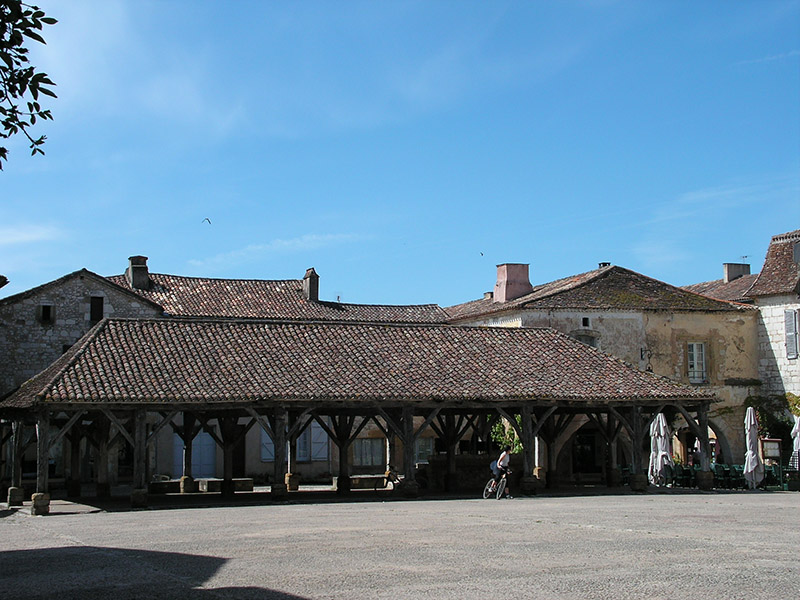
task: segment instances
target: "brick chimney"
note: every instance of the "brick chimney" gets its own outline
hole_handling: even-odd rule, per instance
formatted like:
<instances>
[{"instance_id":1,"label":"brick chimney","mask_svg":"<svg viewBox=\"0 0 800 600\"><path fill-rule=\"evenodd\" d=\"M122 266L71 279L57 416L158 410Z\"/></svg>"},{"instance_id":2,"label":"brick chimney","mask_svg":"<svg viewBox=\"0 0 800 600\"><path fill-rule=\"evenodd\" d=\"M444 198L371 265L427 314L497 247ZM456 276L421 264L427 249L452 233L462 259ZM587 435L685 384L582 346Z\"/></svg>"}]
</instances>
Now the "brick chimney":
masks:
<instances>
[{"instance_id":1,"label":"brick chimney","mask_svg":"<svg viewBox=\"0 0 800 600\"><path fill-rule=\"evenodd\" d=\"M750 264L732 263L723 263L723 269L724 275L723 279L725 284L729 283L745 275L750 275Z\"/></svg>"},{"instance_id":2,"label":"brick chimney","mask_svg":"<svg viewBox=\"0 0 800 600\"><path fill-rule=\"evenodd\" d=\"M307 270L303 279L303 295L306 300L316 302L319 300L319 277L314 268L312 267Z\"/></svg>"},{"instance_id":3,"label":"brick chimney","mask_svg":"<svg viewBox=\"0 0 800 600\"><path fill-rule=\"evenodd\" d=\"M493 302L505 302L513 300L531 292L533 289L529 280L529 264L504 263L497 266L497 281L495 285L493 297Z\"/></svg>"},{"instance_id":4,"label":"brick chimney","mask_svg":"<svg viewBox=\"0 0 800 600\"><path fill-rule=\"evenodd\" d=\"M150 281L149 272L147 264L148 257L142 256L131 256L129 259L129 265L126 271L126 277L129 284L133 289L146 290L150 288Z\"/></svg>"}]
</instances>

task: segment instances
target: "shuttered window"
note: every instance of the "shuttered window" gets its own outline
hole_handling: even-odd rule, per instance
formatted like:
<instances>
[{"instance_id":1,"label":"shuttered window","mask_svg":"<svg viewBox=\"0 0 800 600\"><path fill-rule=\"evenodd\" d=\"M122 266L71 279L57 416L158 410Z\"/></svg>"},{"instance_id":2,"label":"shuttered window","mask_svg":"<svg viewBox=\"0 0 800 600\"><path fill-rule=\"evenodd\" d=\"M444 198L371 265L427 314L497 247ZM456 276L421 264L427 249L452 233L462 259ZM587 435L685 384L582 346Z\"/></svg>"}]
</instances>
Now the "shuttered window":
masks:
<instances>
[{"instance_id":1,"label":"shuttered window","mask_svg":"<svg viewBox=\"0 0 800 600\"><path fill-rule=\"evenodd\" d=\"M707 381L707 372L706 359L705 344L701 342L689 342L687 345L687 357L688 377L690 382L695 383L703 383Z\"/></svg>"},{"instance_id":2,"label":"shuttered window","mask_svg":"<svg viewBox=\"0 0 800 600\"><path fill-rule=\"evenodd\" d=\"M785 339L787 355L787 359L798 359L798 311L790 310L784 311L785 323Z\"/></svg>"}]
</instances>

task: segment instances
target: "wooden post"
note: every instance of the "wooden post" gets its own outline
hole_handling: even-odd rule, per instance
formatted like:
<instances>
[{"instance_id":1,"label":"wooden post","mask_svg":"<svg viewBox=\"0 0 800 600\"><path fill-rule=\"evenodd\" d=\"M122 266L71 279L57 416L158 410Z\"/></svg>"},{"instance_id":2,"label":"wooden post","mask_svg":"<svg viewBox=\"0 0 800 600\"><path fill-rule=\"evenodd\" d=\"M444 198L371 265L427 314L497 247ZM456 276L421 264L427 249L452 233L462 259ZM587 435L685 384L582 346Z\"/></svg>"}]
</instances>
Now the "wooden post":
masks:
<instances>
[{"instance_id":1,"label":"wooden post","mask_svg":"<svg viewBox=\"0 0 800 600\"><path fill-rule=\"evenodd\" d=\"M287 438L286 434L288 419L288 415L285 408L280 407L275 410L273 431L274 435L274 477L271 486L271 496L274 498L282 498L287 495L288 489L286 484L287 462Z\"/></svg>"},{"instance_id":2,"label":"wooden post","mask_svg":"<svg viewBox=\"0 0 800 600\"><path fill-rule=\"evenodd\" d=\"M536 444L533 432L534 425L531 406L527 404L523 404L520 411L521 417L521 441L523 452L523 457L522 475L520 481L520 490L527 494L535 493L537 488L538 479L534 477L535 454Z\"/></svg>"},{"instance_id":3,"label":"wooden post","mask_svg":"<svg viewBox=\"0 0 800 600\"><path fill-rule=\"evenodd\" d=\"M413 412L412 407L403 407L402 412L403 446L404 472L405 478L403 482L402 489L403 495L407 497L416 497L419 493L419 486L416 481L415 448L415 442Z\"/></svg>"},{"instance_id":4,"label":"wooden post","mask_svg":"<svg viewBox=\"0 0 800 600\"><path fill-rule=\"evenodd\" d=\"M138 408L134 410L134 428L133 487L131 498L131 503L133 507L146 507L148 502L147 493L147 414L145 408Z\"/></svg>"},{"instance_id":5,"label":"wooden post","mask_svg":"<svg viewBox=\"0 0 800 600\"><path fill-rule=\"evenodd\" d=\"M708 403L703 403L698 409L697 413L698 429L698 438L700 442L700 462L701 470L696 475L696 482L699 489L704 490L709 490L713 489L713 474L710 470L710 459L711 455L708 431Z\"/></svg>"},{"instance_id":6,"label":"wooden post","mask_svg":"<svg viewBox=\"0 0 800 600\"><path fill-rule=\"evenodd\" d=\"M103 415L98 415L94 423L95 442L96 446L95 472L96 486L96 496L100 498L110 497L109 458L109 451L111 426L111 422Z\"/></svg>"},{"instance_id":7,"label":"wooden post","mask_svg":"<svg viewBox=\"0 0 800 600\"><path fill-rule=\"evenodd\" d=\"M24 498L24 491L22 487L22 455L24 428L23 422L19 420L15 420L12 424L13 435L10 450L11 472L11 485L8 491L8 502L9 506L22 506Z\"/></svg>"},{"instance_id":8,"label":"wooden post","mask_svg":"<svg viewBox=\"0 0 800 600\"><path fill-rule=\"evenodd\" d=\"M181 427L173 426L173 430L179 435L183 443L182 466L182 471L180 479L180 493L192 493L197 491L197 486L193 477L193 440L199 432L200 428L196 426L196 416L192 412L185 411L183 414L183 421Z\"/></svg>"},{"instance_id":9,"label":"wooden post","mask_svg":"<svg viewBox=\"0 0 800 600\"><path fill-rule=\"evenodd\" d=\"M630 487L632 491L645 491L649 485L647 474L643 472L643 467L642 463L643 459L642 445L645 433L645 430L641 405L637 405L632 408L631 415L632 445L631 449L632 461L630 479Z\"/></svg>"},{"instance_id":10,"label":"wooden post","mask_svg":"<svg viewBox=\"0 0 800 600\"><path fill-rule=\"evenodd\" d=\"M37 468L36 491L32 496L32 502L31 515L45 515L49 513L50 503L50 497L48 488L49 482L49 455L50 437L49 433L50 423L50 413L47 411L43 411L38 414L36 427L37 439Z\"/></svg>"},{"instance_id":11,"label":"wooden post","mask_svg":"<svg viewBox=\"0 0 800 600\"><path fill-rule=\"evenodd\" d=\"M233 455L234 447L238 439L238 417L219 417L218 421L223 444L223 479L221 489L223 497L232 497L235 491L233 479Z\"/></svg>"},{"instance_id":12,"label":"wooden post","mask_svg":"<svg viewBox=\"0 0 800 600\"><path fill-rule=\"evenodd\" d=\"M69 477L66 483L68 497L79 497L81 494L81 443L82 437L80 428L77 424L72 427L71 433L68 435L69 443L69 450L70 462Z\"/></svg>"}]
</instances>

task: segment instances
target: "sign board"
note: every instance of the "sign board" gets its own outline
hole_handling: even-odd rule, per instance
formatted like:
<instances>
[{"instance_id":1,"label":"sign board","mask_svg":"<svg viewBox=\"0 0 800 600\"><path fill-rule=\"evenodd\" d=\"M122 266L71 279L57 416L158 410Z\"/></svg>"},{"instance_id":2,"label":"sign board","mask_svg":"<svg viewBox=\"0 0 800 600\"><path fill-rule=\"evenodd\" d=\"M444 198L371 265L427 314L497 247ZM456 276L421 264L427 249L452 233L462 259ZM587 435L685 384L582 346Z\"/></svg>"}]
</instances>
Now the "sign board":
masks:
<instances>
[{"instance_id":1,"label":"sign board","mask_svg":"<svg viewBox=\"0 0 800 600\"><path fill-rule=\"evenodd\" d=\"M781 439L775 439L761 438L762 452L763 459L770 459L781 460Z\"/></svg>"}]
</instances>

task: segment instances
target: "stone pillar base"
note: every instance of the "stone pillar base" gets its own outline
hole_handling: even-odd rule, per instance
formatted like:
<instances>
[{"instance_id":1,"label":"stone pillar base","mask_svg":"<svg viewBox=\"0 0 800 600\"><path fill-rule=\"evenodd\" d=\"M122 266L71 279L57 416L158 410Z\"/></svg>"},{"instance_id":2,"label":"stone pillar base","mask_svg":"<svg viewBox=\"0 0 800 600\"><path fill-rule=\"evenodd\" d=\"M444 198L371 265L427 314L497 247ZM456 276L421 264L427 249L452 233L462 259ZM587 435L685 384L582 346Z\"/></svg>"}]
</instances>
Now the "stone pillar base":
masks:
<instances>
[{"instance_id":1,"label":"stone pillar base","mask_svg":"<svg viewBox=\"0 0 800 600\"><path fill-rule=\"evenodd\" d=\"M547 484L547 472L545 467L538 466L533 469L533 475L539 482L540 487L544 488Z\"/></svg>"},{"instance_id":2,"label":"stone pillar base","mask_svg":"<svg viewBox=\"0 0 800 600\"><path fill-rule=\"evenodd\" d=\"M275 483L271 484L270 491L271 497L274 499L282 499L287 497L289 489L286 484Z\"/></svg>"},{"instance_id":3,"label":"stone pillar base","mask_svg":"<svg viewBox=\"0 0 800 600\"><path fill-rule=\"evenodd\" d=\"M47 515L50 511L50 493L34 493L31 498L32 502L31 513L33 515Z\"/></svg>"},{"instance_id":4,"label":"stone pillar base","mask_svg":"<svg viewBox=\"0 0 800 600\"><path fill-rule=\"evenodd\" d=\"M336 478L335 485L337 494L346 494L350 493L351 489L351 482L350 477L340 477L342 476Z\"/></svg>"},{"instance_id":5,"label":"stone pillar base","mask_svg":"<svg viewBox=\"0 0 800 600\"><path fill-rule=\"evenodd\" d=\"M406 479L401 483L399 491L402 496L406 498L415 498L419 497L420 493L420 488L419 484L415 481L409 481Z\"/></svg>"},{"instance_id":6,"label":"stone pillar base","mask_svg":"<svg viewBox=\"0 0 800 600\"><path fill-rule=\"evenodd\" d=\"M24 489L19 487L8 487L8 494L7 498L9 506L22 506L24 501Z\"/></svg>"},{"instance_id":7,"label":"stone pillar base","mask_svg":"<svg viewBox=\"0 0 800 600\"><path fill-rule=\"evenodd\" d=\"M521 478L520 483L520 491L525 494L530 495L536 494L538 490L542 485L541 481L537 477L533 476L526 476Z\"/></svg>"},{"instance_id":8,"label":"stone pillar base","mask_svg":"<svg viewBox=\"0 0 800 600\"><path fill-rule=\"evenodd\" d=\"M180 479L180 493L193 493L197 492L198 487L193 477L189 476L182 476Z\"/></svg>"},{"instance_id":9,"label":"stone pillar base","mask_svg":"<svg viewBox=\"0 0 800 600\"><path fill-rule=\"evenodd\" d=\"M148 496L147 489L133 489L131 493L131 508L146 508L148 505Z\"/></svg>"},{"instance_id":10,"label":"stone pillar base","mask_svg":"<svg viewBox=\"0 0 800 600\"><path fill-rule=\"evenodd\" d=\"M696 476L696 482L698 489L708 491L713 489L713 473L710 471L698 471L695 476Z\"/></svg>"},{"instance_id":11,"label":"stone pillar base","mask_svg":"<svg viewBox=\"0 0 800 600\"><path fill-rule=\"evenodd\" d=\"M300 482L300 476L296 474L286 473L285 475L284 482L286 486L289 491L298 491Z\"/></svg>"},{"instance_id":12,"label":"stone pillar base","mask_svg":"<svg viewBox=\"0 0 800 600\"><path fill-rule=\"evenodd\" d=\"M608 471L608 478L607 483L608 487L620 487L622 483L621 471L617 468L613 468Z\"/></svg>"},{"instance_id":13,"label":"stone pillar base","mask_svg":"<svg viewBox=\"0 0 800 600\"><path fill-rule=\"evenodd\" d=\"M99 481L96 485L96 496L99 498L105 498L110 497L111 493L110 492L110 484L106 482L99 483Z\"/></svg>"},{"instance_id":14,"label":"stone pillar base","mask_svg":"<svg viewBox=\"0 0 800 600\"><path fill-rule=\"evenodd\" d=\"M631 490L637 492L645 492L649 485L649 483L647 475L640 473L636 474L632 474L630 477L630 483L629 485Z\"/></svg>"},{"instance_id":15,"label":"stone pillar base","mask_svg":"<svg viewBox=\"0 0 800 600\"><path fill-rule=\"evenodd\" d=\"M73 498L81 496L81 482L77 480L70 479L66 481L66 492L67 496Z\"/></svg>"}]
</instances>

